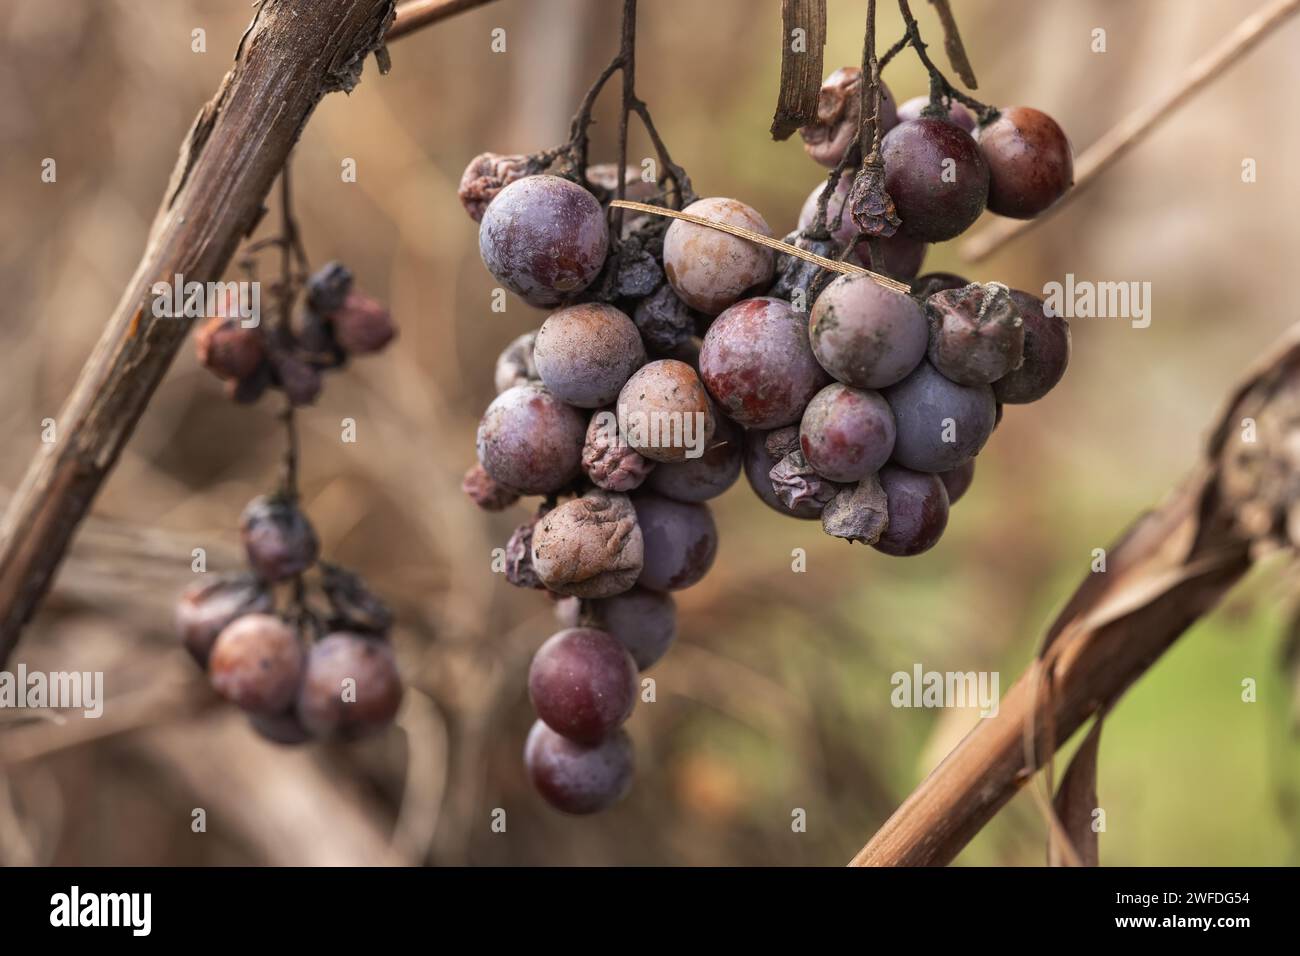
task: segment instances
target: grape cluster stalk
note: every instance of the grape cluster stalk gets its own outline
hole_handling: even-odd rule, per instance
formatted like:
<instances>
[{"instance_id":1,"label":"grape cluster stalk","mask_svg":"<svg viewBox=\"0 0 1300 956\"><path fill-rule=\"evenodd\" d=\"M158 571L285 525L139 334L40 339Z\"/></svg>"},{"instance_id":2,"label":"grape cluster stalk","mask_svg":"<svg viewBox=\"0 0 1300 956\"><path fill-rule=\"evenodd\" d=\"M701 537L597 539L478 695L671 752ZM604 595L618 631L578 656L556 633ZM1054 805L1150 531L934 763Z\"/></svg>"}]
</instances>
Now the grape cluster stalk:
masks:
<instances>
[{"instance_id":1,"label":"grape cluster stalk","mask_svg":"<svg viewBox=\"0 0 1300 956\"><path fill-rule=\"evenodd\" d=\"M666 164L660 181L647 181L625 161L627 115L649 116L633 88L635 2L628 0L621 50L580 106L568 145L529 156L479 155L466 167L459 198L478 225L481 258L499 285L548 314L538 329L509 343L495 366L496 391L477 432L477 461L465 476L464 491L484 510L500 511L529 495L543 500L504 546L508 582L552 596L562 629L540 645L529 672L528 690L537 718L523 750L529 776L545 800L569 814L602 811L626 795L633 777L633 753L624 726L638 699L639 676L671 649L677 627L673 593L698 583L715 561L719 535L708 504L744 476L762 502L791 518L820 521L826 533L894 557L922 554L937 544L1006 405L1041 399L1063 377L1069 357L1069 326L1031 293L942 273L920 274L929 245L963 234L985 210L1025 219L1043 212L1071 188L1073 155L1064 133L1049 116L1025 106L995 109L958 92L930 61L905 0L901 0L908 34L886 56L911 46L931 73L930 94L898 104L880 78L870 0L863 65L832 71L821 87L815 120L800 130L808 156L832 172L810 194L786 247L848 261L908 285L898 292L861 273L841 274L744 238L774 235L760 212L733 197L694 198L681 168ZM586 128L596 93L617 70L623 70L624 106L618 163L588 166ZM671 206L721 228L645 211ZM644 204L632 219L610 202L627 198ZM668 155L648 123L661 160Z\"/></svg>"}]
</instances>

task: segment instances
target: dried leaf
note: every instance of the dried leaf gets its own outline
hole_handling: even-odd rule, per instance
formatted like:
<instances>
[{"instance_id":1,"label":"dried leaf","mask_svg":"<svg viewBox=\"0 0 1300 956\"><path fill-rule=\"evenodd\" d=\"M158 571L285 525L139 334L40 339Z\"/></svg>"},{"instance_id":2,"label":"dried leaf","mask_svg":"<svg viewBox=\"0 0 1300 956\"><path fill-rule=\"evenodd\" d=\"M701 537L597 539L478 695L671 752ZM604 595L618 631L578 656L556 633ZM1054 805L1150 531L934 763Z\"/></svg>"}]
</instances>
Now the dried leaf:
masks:
<instances>
[{"instance_id":1,"label":"dried leaf","mask_svg":"<svg viewBox=\"0 0 1300 956\"><path fill-rule=\"evenodd\" d=\"M1098 807L1096 788L1098 754L1103 715L1099 714L1072 760L1060 784L1054 802L1055 812L1080 864L1093 867L1099 864L1098 832L1094 827L1094 812ZM1069 853L1059 842L1062 837L1054 831L1049 838L1048 861L1051 866L1068 865Z\"/></svg>"},{"instance_id":2,"label":"dried leaf","mask_svg":"<svg viewBox=\"0 0 1300 956\"><path fill-rule=\"evenodd\" d=\"M797 130L815 119L823 66L823 49L826 37L826 0L782 0L782 60L779 98L771 129L773 139L784 141Z\"/></svg>"}]
</instances>

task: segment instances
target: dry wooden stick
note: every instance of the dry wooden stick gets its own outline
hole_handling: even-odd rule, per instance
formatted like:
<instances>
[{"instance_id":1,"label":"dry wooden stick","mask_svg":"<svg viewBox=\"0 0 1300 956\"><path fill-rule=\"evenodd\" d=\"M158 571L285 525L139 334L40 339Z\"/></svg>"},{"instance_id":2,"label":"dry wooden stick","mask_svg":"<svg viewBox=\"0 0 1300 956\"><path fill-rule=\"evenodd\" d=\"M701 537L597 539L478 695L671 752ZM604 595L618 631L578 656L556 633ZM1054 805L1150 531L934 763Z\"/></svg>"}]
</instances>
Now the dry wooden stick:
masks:
<instances>
[{"instance_id":1,"label":"dry wooden stick","mask_svg":"<svg viewBox=\"0 0 1300 956\"><path fill-rule=\"evenodd\" d=\"M69 398L56 418L58 441L44 446L33 460L0 525L0 667L49 586L76 529L113 466L189 330L192 318L154 316L152 286L181 275L187 283L219 280L240 240L260 219L265 197L316 104L327 92L355 87L366 57L382 45L394 17L393 0L263 0L241 42L232 67L213 98L199 114L184 143L140 261Z\"/></svg>"},{"instance_id":2,"label":"dry wooden stick","mask_svg":"<svg viewBox=\"0 0 1300 956\"><path fill-rule=\"evenodd\" d=\"M749 229L668 208L627 200L611 200L611 206L682 220L724 232L737 237L816 264L823 268L843 274L864 275L884 287L903 294L911 292L909 285L850 263L826 258Z\"/></svg>"},{"instance_id":3,"label":"dry wooden stick","mask_svg":"<svg viewBox=\"0 0 1300 956\"><path fill-rule=\"evenodd\" d=\"M1049 630L1040 653L1003 699L997 716L983 720L912 793L852 861L854 865L940 865L948 863L1089 716L1106 709L1247 572L1255 556L1270 548L1299 546L1300 523L1286 517L1300 511L1293 458L1300 436L1300 328L1298 324L1234 391L1215 428L1205 458L1164 505L1142 517L1106 554L1106 572L1088 575ZM1247 439L1246 422L1256 433Z\"/></svg>"},{"instance_id":4,"label":"dry wooden stick","mask_svg":"<svg viewBox=\"0 0 1300 956\"><path fill-rule=\"evenodd\" d=\"M406 0L397 5L393 23L385 37L385 41L391 41L407 35L421 28L435 23L462 12L486 5L493 0Z\"/></svg>"},{"instance_id":5,"label":"dry wooden stick","mask_svg":"<svg viewBox=\"0 0 1300 956\"><path fill-rule=\"evenodd\" d=\"M961 256L970 263L985 259L1007 243L1032 229L1079 195L1103 172L1146 137L1203 88L1242 58L1262 40L1300 10L1300 0L1275 0L1242 21L1233 32L1189 67L1174 88L1156 100L1134 111L1100 138L1079 157L1076 166L1074 187L1050 209L1036 218L1027 220L997 219L961 245Z\"/></svg>"}]
</instances>

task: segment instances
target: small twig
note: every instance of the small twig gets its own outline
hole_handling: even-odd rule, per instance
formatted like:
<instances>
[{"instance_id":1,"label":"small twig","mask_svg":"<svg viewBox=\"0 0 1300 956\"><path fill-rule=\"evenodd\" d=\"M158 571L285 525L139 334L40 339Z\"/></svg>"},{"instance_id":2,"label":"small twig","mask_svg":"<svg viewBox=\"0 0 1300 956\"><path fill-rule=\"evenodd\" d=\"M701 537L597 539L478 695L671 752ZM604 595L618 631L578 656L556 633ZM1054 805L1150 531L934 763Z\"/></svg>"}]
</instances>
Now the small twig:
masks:
<instances>
[{"instance_id":1,"label":"small twig","mask_svg":"<svg viewBox=\"0 0 1300 956\"><path fill-rule=\"evenodd\" d=\"M616 198L622 200L626 194L626 180L629 115L635 100L635 53L637 0L624 0L620 56L622 72L622 98L618 138L618 158L616 184ZM613 226L611 233L615 242L620 242L622 234L623 213L621 207L613 210Z\"/></svg>"},{"instance_id":2,"label":"small twig","mask_svg":"<svg viewBox=\"0 0 1300 956\"><path fill-rule=\"evenodd\" d=\"M846 262L831 260L754 231L726 223L671 209L627 200L615 200L610 204L640 212L682 220L717 230L804 260L841 274L866 275L878 284L893 291L905 294L910 293L910 286L886 276Z\"/></svg>"},{"instance_id":3,"label":"small twig","mask_svg":"<svg viewBox=\"0 0 1300 956\"><path fill-rule=\"evenodd\" d=\"M400 38L427 26L438 22L461 12L483 6L493 0L407 0L397 5L393 23L384 38L386 42Z\"/></svg>"},{"instance_id":4,"label":"small twig","mask_svg":"<svg viewBox=\"0 0 1300 956\"><path fill-rule=\"evenodd\" d=\"M951 65L969 89L978 89L978 84L967 54L948 0L929 0L935 9L941 23L945 40L945 50Z\"/></svg>"},{"instance_id":5,"label":"small twig","mask_svg":"<svg viewBox=\"0 0 1300 956\"><path fill-rule=\"evenodd\" d=\"M880 66L882 70L909 44L910 38L910 34L905 33L905 35L893 44L880 58Z\"/></svg>"},{"instance_id":6,"label":"small twig","mask_svg":"<svg viewBox=\"0 0 1300 956\"><path fill-rule=\"evenodd\" d=\"M1024 220L1003 219L996 221L962 244L961 256L968 262L980 262L1012 240L1030 230L1073 200L1103 172L1145 138L1202 89L1238 61L1265 37L1284 23L1300 9L1300 0L1276 0L1242 21L1232 33L1190 66L1171 90L1156 100L1134 111L1100 138L1080 156L1076 164L1074 186L1051 208L1034 219Z\"/></svg>"},{"instance_id":7,"label":"small twig","mask_svg":"<svg viewBox=\"0 0 1300 956\"><path fill-rule=\"evenodd\" d=\"M983 103L955 88L935 65L926 52L926 45L921 37L918 24L912 13L908 0L898 0L900 10L906 27L909 40L930 77L932 103L943 97L957 100L975 112L979 121L985 124L997 116L997 109Z\"/></svg>"}]
</instances>

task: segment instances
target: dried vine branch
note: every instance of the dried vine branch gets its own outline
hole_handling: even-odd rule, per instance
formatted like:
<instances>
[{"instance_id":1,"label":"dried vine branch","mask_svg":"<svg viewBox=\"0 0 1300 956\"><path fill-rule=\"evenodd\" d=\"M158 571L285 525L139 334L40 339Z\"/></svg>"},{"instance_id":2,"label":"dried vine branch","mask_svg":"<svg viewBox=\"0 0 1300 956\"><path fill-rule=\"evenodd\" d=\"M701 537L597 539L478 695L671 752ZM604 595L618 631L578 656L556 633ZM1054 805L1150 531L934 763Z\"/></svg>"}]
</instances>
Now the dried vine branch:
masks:
<instances>
[{"instance_id":1,"label":"dried vine branch","mask_svg":"<svg viewBox=\"0 0 1300 956\"><path fill-rule=\"evenodd\" d=\"M962 243L961 256L968 262L981 262L1009 242L1032 229L1075 199L1105 171L1189 101L1201 90L1241 59L1263 39L1300 11L1300 0L1275 0L1241 22L1231 34L1191 65L1172 89L1157 99L1132 112L1100 138L1079 157L1076 165L1074 186L1048 211L1030 220L999 219Z\"/></svg>"},{"instance_id":2,"label":"dried vine branch","mask_svg":"<svg viewBox=\"0 0 1300 956\"><path fill-rule=\"evenodd\" d=\"M12 499L0 529L0 666L4 663L47 590L77 528L114 465L191 326L193 319L153 315L151 286L179 274L187 281L208 282L220 279L242 237L257 224L271 186L316 104L327 92L352 89L359 80L364 60L392 36L393 0L264 0L240 43L233 66L188 133L140 261L67 402L57 416L58 442L43 446ZM426 4L440 9L434 19L450 14L450 4ZM461 2L456 11L479 4Z\"/></svg>"},{"instance_id":3,"label":"dried vine branch","mask_svg":"<svg viewBox=\"0 0 1300 956\"><path fill-rule=\"evenodd\" d=\"M1165 503L1143 517L1108 551L1106 572L1090 574L1049 629L1039 654L1001 702L999 714L979 724L912 793L852 861L854 865L946 865L1088 718L1108 709L1192 624L1209 611L1268 549L1300 547L1300 424L1300 328L1299 324L1237 385L1216 425L1204 459Z\"/></svg>"},{"instance_id":4,"label":"dried vine branch","mask_svg":"<svg viewBox=\"0 0 1300 956\"><path fill-rule=\"evenodd\" d=\"M964 46L955 18L948 0L929 0L938 15L943 31L945 49L951 66L969 89L978 89L978 83Z\"/></svg>"}]
</instances>

